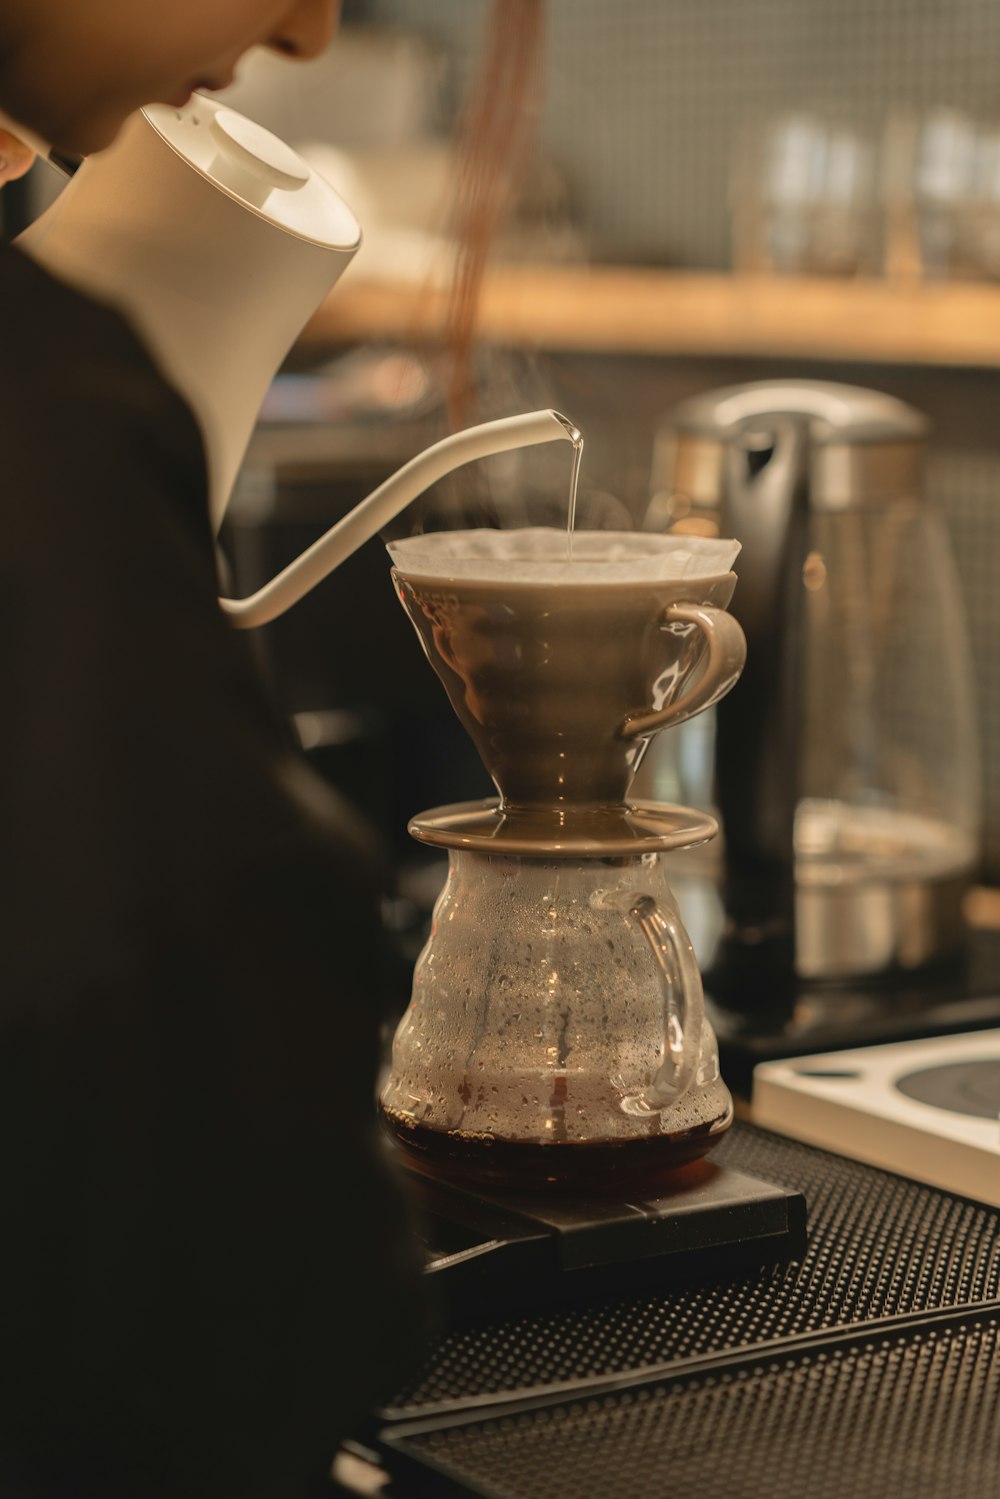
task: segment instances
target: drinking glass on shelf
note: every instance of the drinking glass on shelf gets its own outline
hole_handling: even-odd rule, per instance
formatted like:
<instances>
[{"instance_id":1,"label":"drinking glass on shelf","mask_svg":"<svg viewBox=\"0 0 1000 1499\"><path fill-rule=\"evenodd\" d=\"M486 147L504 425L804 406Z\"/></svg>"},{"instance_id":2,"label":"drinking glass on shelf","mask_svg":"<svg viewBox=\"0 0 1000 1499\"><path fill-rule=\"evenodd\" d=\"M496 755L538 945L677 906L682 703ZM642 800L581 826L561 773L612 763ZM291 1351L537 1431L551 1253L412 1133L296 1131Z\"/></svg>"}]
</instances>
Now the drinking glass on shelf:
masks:
<instances>
[{"instance_id":1,"label":"drinking glass on shelf","mask_svg":"<svg viewBox=\"0 0 1000 1499\"><path fill-rule=\"evenodd\" d=\"M754 136L736 166L733 194L734 260L737 269L790 274L853 275L871 267L875 259L878 220L873 149L858 130L801 113L775 119Z\"/></svg>"}]
</instances>

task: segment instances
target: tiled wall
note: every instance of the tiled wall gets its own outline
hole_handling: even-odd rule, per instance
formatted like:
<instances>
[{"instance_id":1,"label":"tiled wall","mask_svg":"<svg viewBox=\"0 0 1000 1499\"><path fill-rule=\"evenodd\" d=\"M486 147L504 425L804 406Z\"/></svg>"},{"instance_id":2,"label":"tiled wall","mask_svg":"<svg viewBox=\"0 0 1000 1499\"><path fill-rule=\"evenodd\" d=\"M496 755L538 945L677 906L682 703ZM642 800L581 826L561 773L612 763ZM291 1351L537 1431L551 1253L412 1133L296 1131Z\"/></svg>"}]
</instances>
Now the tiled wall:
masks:
<instances>
[{"instance_id":1,"label":"tiled wall","mask_svg":"<svg viewBox=\"0 0 1000 1499\"><path fill-rule=\"evenodd\" d=\"M891 109L958 108L982 118L1000 117L1000 6L993 0L549 0L545 148L568 178L577 214L595 258L712 267L726 266L730 258L729 193L732 168L751 129L776 114L804 110L835 116L878 139ZM478 54L487 0L366 0L354 10L372 21L409 27L443 46L455 60L453 93L459 91Z\"/></svg>"}]
</instances>

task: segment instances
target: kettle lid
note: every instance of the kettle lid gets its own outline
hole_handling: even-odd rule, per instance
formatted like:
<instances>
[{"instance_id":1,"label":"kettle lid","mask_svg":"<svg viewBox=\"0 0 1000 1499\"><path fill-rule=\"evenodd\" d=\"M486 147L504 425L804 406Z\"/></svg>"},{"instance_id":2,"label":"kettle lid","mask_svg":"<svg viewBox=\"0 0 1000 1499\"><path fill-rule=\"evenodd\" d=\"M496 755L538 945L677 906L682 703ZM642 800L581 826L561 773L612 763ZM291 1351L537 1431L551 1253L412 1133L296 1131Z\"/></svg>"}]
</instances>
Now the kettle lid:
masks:
<instances>
[{"instance_id":1,"label":"kettle lid","mask_svg":"<svg viewBox=\"0 0 1000 1499\"><path fill-rule=\"evenodd\" d=\"M230 197L281 230L325 248L350 252L358 247L362 232L355 216L328 182L284 142L261 126L212 99L196 93L182 108L156 104L144 107L141 114L160 138L180 157Z\"/></svg>"},{"instance_id":2,"label":"kettle lid","mask_svg":"<svg viewBox=\"0 0 1000 1499\"><path fill-rule=\"evenodd\" d=\"M885 393L835 382L791 379L778 381L758 381L714 390L682 402L670 416L674 433L723 440L758 418L787 416L807 419L812 445L883 443L925 439L930 426L926 417L902 401Z\"/></svg>"},{"instance_id":3,"label":"kettle lid","mask_svg":"<svg viewBox=\"0 0 1000 1499\"><path fill-rule=\"evenodd\" d=\"M903 495L915 498L920 494L924 441L931 427L926 417L905 402L881 392L834 382L794 380L760 381L713 390L680 403L657 438L654 460L654 489L659 494L673 488L701 507L726 506L728 454L739 446L764 454L797 436L808 477L805 496L810 509L840 510Z\"/></svg>"}]
</instances>

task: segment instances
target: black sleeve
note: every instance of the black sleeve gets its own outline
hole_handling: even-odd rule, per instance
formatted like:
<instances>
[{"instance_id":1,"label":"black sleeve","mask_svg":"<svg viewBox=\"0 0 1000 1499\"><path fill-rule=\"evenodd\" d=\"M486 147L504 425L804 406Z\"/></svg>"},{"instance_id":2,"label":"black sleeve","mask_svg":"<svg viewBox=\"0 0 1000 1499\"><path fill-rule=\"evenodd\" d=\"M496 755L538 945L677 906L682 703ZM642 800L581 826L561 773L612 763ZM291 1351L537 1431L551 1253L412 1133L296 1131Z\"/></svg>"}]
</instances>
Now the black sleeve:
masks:
<instances>
[{"instance_id":1,"label":"black sleeve","mask_svg":"<svg viewBox=\"0 0 1000 1499\"><path fill-rule=\"evenodd\" d=\"M327 1466L338 1437L419 1342L414 1253L403 1206L377 1152L372 1115L381 941L363 846L350 822L287 745L258 684L245 643L217 609L201 441L190 413L158 376L126 326L8 251L0 255L0 467L5 541L0 556L0 682L4 697L0 782L6 879L0 914L0 1181L2 1185L0 1437L9 1460L49 1488L84 1474L108 1493L294 1495Z\"/></svg>"}]
</instances>

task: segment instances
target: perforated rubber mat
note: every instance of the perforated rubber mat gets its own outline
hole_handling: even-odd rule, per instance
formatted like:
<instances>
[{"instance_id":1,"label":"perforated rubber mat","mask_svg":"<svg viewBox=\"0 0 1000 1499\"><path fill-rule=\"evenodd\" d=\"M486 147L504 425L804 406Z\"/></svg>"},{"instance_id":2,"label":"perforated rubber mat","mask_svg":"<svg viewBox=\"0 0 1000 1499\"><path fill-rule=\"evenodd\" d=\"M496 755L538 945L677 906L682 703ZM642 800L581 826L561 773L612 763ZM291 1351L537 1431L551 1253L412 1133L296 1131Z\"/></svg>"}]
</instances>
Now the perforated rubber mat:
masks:
<instances>
[{"instance_id":1,"label":"perforated rubber mat","mask_svg":"<svg viewBox=\"0 0 1000 1499\"><path fill-rule=\"evenodd\" d=\"M816 1353L740 1363L709 1376L668 1378L652 1386L398 1438L401 1491L443 1496L442 1477L459 1481L462 1491L494 1499L594 1499L623 1494L640 1499L768 1499L787 1494L799 1499L841 1499L893 1493L910 1499L995 1499L1000 1490L1000 1330L996 1317L980 1317L959 1326L886 1339L860 1337ZM405 1484L414 1458L419 1464L415 1490Z\"/></svg>"},{"instance_id":2,"label":"perforated rubber mat","mask_svg":"<svg viewBox=\"0 0 1000 1499\"><path fill-rule=\"evenodd\" d=\"M809 1208L810 1240L803 1262L765 1270L734 1282L660 1292L541 1315L536 1313L454 1332L440 1342L414 1380L393 1399L385 1413L390 1420L452 1411L499 1394L515 1397L573 1386L597 1377L627 1374L698 1358L910 1314L991 1301L1000 1297L1000 1243L996 1211L737 1123L712 1158L758 1178L804 1191Z\"/></svg>"}]
</instances>

